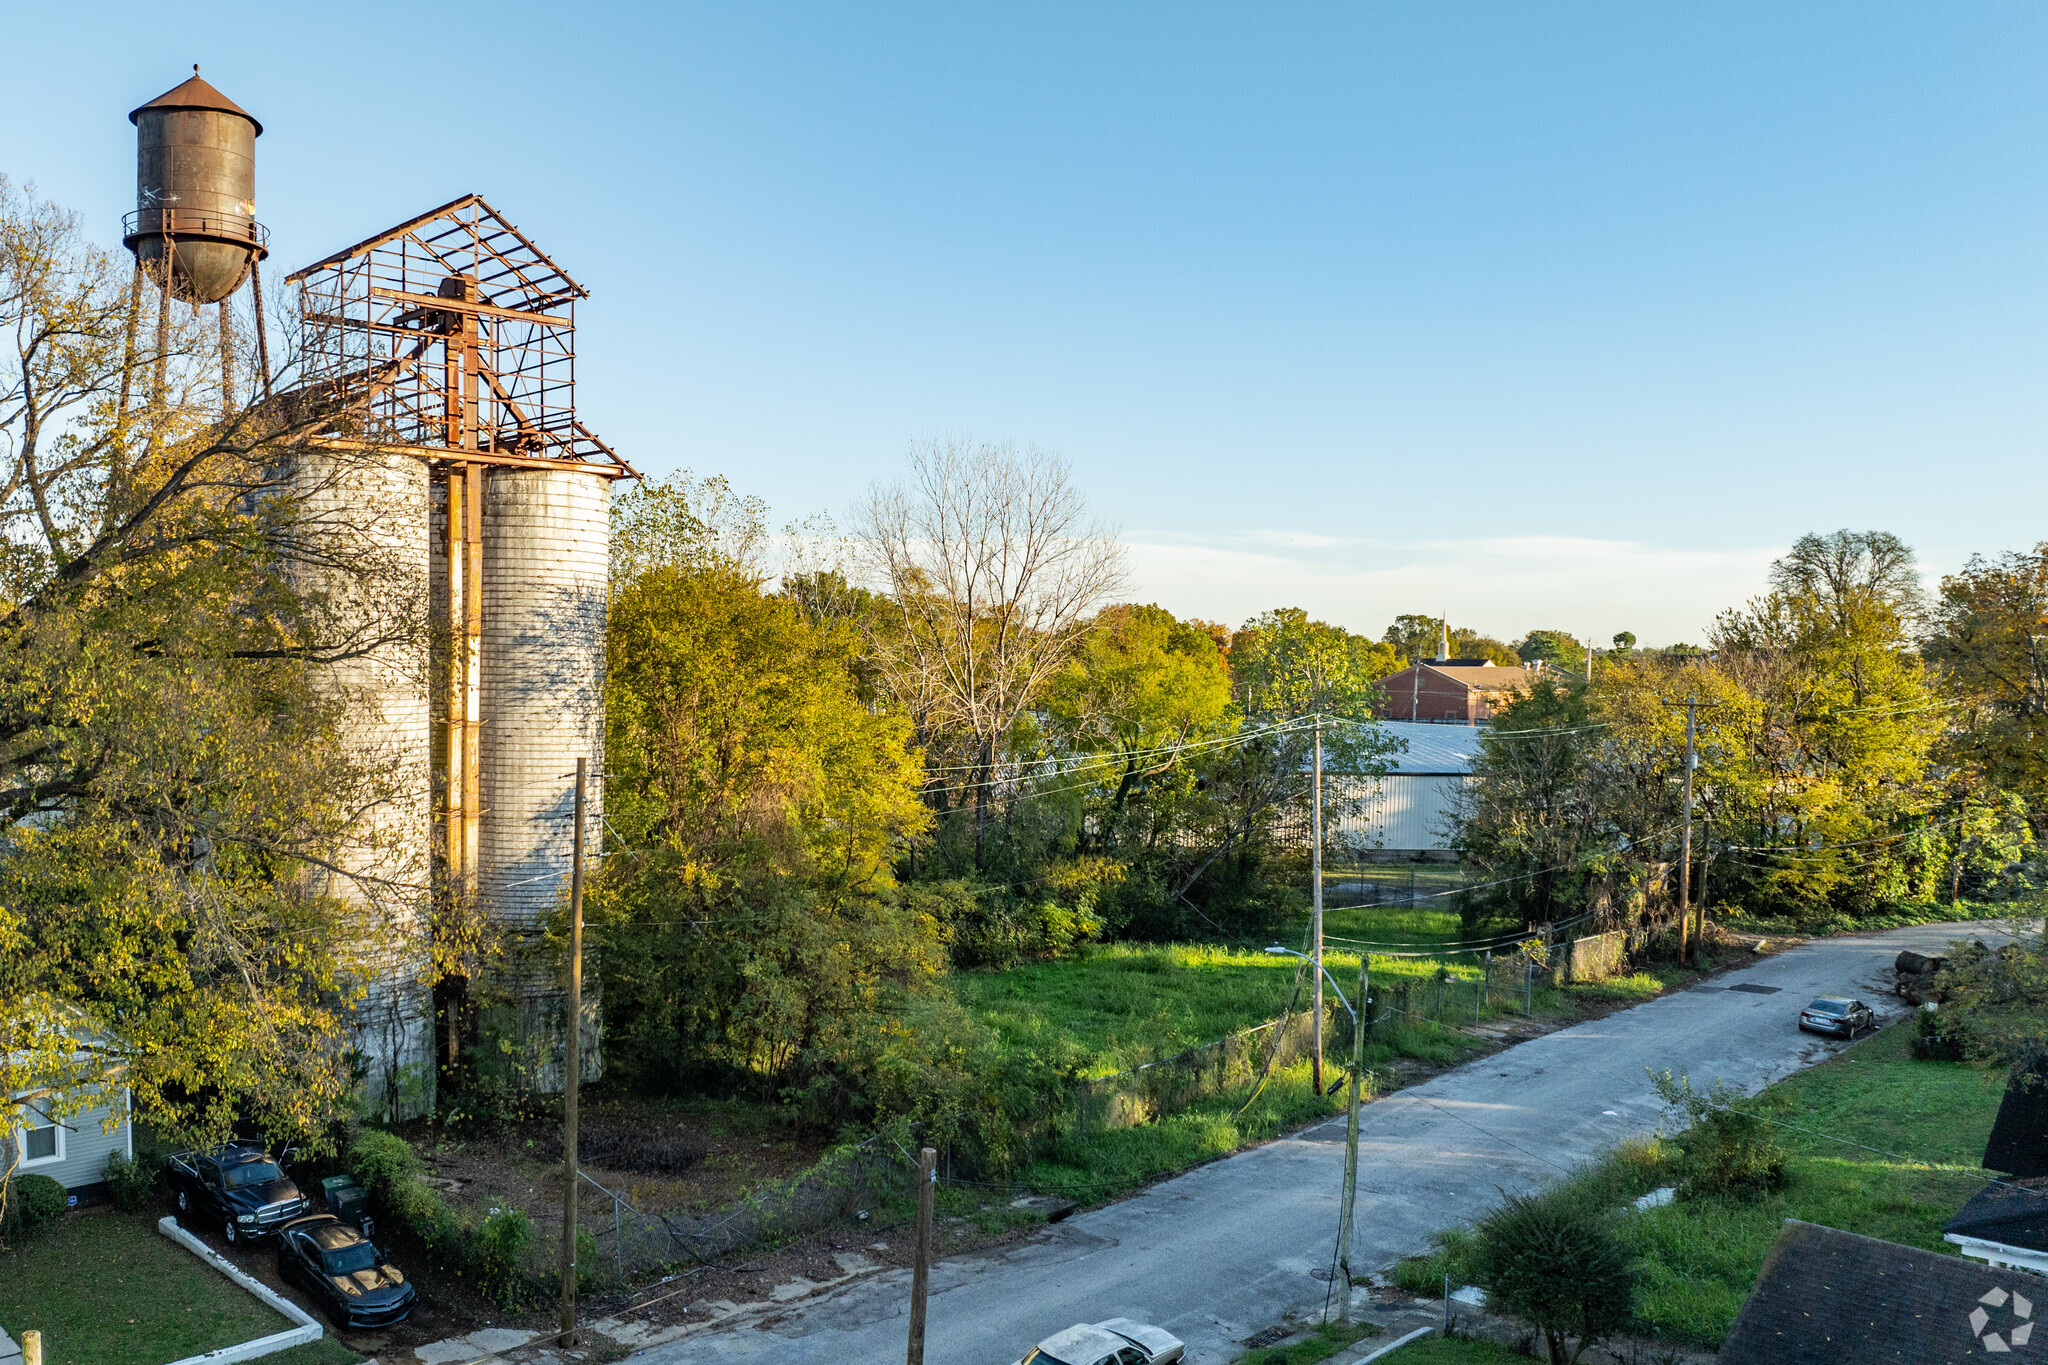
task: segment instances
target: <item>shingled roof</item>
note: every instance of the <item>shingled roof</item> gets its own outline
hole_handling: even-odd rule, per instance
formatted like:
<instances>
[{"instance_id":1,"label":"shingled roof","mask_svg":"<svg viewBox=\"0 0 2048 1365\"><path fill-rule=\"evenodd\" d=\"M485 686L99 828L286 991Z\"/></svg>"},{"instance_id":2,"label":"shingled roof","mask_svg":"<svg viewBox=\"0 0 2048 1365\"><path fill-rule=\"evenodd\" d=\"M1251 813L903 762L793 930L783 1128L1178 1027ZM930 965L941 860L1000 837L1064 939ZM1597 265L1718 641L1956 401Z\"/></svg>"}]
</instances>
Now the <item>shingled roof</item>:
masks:
<instances>
[{"instance_id":1,"label":"shingled roof","mask_svg":"<svg viewBox=\"0 0 2048 1365\"><path fill-rule=\"evenodd\" d=\"M2048 1065L2038 1062L2026 1074L2009 1080L1982 1160L1983 1168L2025 1178L2048 1176L2048 1075Z\"/></svg>"},{"instance_id":2,"label":"shingled roof","mask_svg":"<svg viewBox=\"0 0 2048 1365\"><path fill-rule=\"evenodd\" d=\"M1974 1195L1943 1228L1945 1236L1963 1236L2048 1253L2048 1190L1996 1180Z\"/></svg>"},{"instance_id":3,"label":"shingled roof","mask_svg":"<svg viewBox=\"0 0 2048 1365\"><path fill-rule=\"evenodd\" d=\"M2034 1276L1788 1219L1722 1348L1717 1365L1880 1365L1950 1365L2030 1345L2038 1317L2048 1308L2048 1284Z\"/></svg>"}]
</instances>

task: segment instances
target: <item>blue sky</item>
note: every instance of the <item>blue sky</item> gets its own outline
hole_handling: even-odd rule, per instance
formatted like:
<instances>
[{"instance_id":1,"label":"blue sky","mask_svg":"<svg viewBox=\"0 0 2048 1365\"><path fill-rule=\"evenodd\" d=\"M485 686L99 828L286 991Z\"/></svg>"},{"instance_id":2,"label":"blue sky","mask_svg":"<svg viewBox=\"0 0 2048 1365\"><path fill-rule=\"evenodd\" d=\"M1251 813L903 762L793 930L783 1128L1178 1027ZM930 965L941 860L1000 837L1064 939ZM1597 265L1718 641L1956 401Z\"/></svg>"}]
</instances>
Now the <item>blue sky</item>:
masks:
<instances>
[{"instance_id":1,"label":"blue sky","mask_svg":"<svg viewBox=\"0 0 2048 1365\"><path fill-rule=\"evenodd\" d=\"M10 75L0 86L0 170L81 211L110 243L133 196L131 108L176 83L192 64L264 122L257 189L277 274L465 191L481 191L593 290L578 319L584 417L645 472L721 472L787 517L844 510L922 438L963 433L1057 449L1132 546L1135 596L1231 622L1284 603L1375 633L1398 611L1438 612L1504 636L1536 627L1697 640L1716 611L1759 589L1767 562L1802 530L1877 527L1906 536L1932 571L2048 537L2048 8L2022 4L552 5L13 6Z\"/></svg>"}]
</instances>

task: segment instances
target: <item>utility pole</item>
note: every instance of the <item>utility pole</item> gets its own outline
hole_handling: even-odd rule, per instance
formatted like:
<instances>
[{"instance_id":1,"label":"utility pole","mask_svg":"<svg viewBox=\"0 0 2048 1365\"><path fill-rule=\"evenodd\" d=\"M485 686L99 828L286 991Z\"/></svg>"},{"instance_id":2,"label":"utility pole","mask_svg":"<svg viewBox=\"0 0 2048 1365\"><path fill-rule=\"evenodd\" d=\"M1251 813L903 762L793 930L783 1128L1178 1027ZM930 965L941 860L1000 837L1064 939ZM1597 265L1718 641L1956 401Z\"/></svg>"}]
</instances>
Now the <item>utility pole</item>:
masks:
<instances>
[{"instance_id":1,"label":"utility pole","mask_svg":"<svg viewBox=\"0 0 2048 1365\"><path fill-rule=\"evenodd\" d=\"M1322 1095L1323 1077L1323 1022L1324 1008L1323 975L1324 966L1322 846L1322 732L1320 712L1314 723L1312 817L1312 896L1314 985L1312 1035L1313 1058L1312 1069L1313 1084L1318 1096Z\"/></svg>"},{"instance_id":2,"label":"utility pole","mask_svg":"<svg viewBox=\"0 0 2048 1365\"><path fill-rule=\"evenodd\" d=\"M573 816L571 891L571 937L565 1029L563 1219L561 1252L560 1341L564 1347L576 1345L578 1158L578 1093L580 1082L580 1026L581 962L587 758L579 757L576 762Z\"/></svg>"},{"instance_id":3,"label":"utility pole","mask_svg":"<svg viewBox=\"0 0 2048 1365\"><path fill-rule=\"evenodd\" d=\"M1354 1038L1347 1115L1346 1160L1340 1216L1339 1265L1342 1284L1339 1322L1347 1324L1351 1321L1352 1255L1355 1225L1354 1211L1357 1173L1360 1118L1359 1108L1365 1028L1368 1017L1369 955L1361 953L1355 1006L1352 1012Z\"/></svg>"},{"instance_id":4,"label":"utility pole","mask_svg":"<svg viewBox=\"0 0 2048 1365\"><path fill-rule=\"evenodd\" d=\"M907 1365L923 1365L934 1206L934 1189L937 1177L937 1151L926 1146L920 1150L916 1221L915 1249L907 1360Z\"/></svg>"},{"instance_id":5,"label":"utility pole","mask_svg":"<svg viewBox=\"0 0 2048 1365\"><path fill-rule=\"evenodd\" d=\"M1679 956L1681 963L1690 961L1692 956L1689 934L1691 920L1690 869L1692 838L1692 817L1694 802L1694 775L1697 764L1696 741L1697 710L1703 705L1712 710L1718 703L1700 703L1695 691L1684 703L1664 703L1673 708L1683 705L1687 712L1683 807L1683 826L1679 875Z\"/></svg>"}]
</instances>

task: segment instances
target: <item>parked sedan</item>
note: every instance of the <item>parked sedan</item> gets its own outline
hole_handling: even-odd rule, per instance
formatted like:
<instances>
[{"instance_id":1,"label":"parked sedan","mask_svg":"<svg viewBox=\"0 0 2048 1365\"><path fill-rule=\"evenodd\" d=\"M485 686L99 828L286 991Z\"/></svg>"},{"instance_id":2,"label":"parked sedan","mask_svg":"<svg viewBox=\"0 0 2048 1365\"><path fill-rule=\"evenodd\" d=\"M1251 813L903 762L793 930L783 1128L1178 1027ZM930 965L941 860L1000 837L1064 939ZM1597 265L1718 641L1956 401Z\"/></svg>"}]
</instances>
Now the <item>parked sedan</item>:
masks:
<instances>
[{"instance_id":1,"label":"parked sedan","mask_svg":"<svg viewBox=\"0 0 2048 1365\"><path fill-rule=\"evenodd\" d=\"M386 1263L380 1250L353 1227L330 1214L318 1214L295 1220L283 1229L279 1239L279 1274L312 1292L335 1321L349 1327L382 1327L405 1320L413 1309L417 1292L398 1269Z\"/></svg>"},{"instance_id":2,"label":"parked sedan","mask_svg":"<svg viewBox=\"0 0 2048 1365\"><path fill-rule=\"evenodd\" d=\"M1846 1038L1854 1038L1858 1032L1874 1027L1874 1013L1864 1002L1840 997L1822 997L1814 1000L1801 1011L1799 1024L1800 1030L1827 1033Z\"/></svg>"},{"instance_id":3,"label":"parked sedan","mask_svg":"<svg viewBox=\"0 0 2048 1365\"><path fill-rule=\"evenodd\" d=\"M1094 1324L1077 1324L1042 1341L1019 1361L1017 1365L1171 1365L1182 1360L1185 1349L1183 1342L1161 1329L1126 1318L1115 1318Z\"/></svg>"}]
</instances>

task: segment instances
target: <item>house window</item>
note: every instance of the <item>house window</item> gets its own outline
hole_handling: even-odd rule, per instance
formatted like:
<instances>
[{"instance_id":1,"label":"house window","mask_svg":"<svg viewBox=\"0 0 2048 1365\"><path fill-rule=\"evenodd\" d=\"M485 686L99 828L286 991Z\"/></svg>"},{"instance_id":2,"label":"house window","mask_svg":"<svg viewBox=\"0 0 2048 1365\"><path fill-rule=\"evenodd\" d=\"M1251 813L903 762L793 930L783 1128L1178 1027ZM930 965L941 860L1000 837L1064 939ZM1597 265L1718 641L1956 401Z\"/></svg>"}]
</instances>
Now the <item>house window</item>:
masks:
<instances>
[{"instance_id":1,"label":"house window","mask_svg":"<svg viewBox=\"0 0 2048 1365\"><path fill-rule=\"evenodd\" d=\"M33 1109L28 1109L19 1136L22 1167L61 1161L64 1154L63 1127Z\"/></svg>"}]
</instances>

